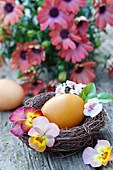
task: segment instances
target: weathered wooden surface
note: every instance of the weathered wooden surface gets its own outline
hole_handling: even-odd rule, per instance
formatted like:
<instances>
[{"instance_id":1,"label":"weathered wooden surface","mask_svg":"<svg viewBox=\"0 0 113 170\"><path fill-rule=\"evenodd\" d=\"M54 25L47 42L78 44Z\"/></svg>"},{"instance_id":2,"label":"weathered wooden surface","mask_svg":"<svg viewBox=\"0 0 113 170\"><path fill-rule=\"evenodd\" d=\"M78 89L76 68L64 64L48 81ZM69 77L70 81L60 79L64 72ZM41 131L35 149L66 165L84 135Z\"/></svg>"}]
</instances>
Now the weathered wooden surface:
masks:
<instances>
[{"instance_id":1,"label":"weathered wooden surface","mask_svg":"<svg viewBox=\"0 0 113 170\"><path fill-rule=\"evenodd\" d=\"M11 113L11 111L9 112L0 112L0 170L84 170L82 169L88 170L95 169L85 165L84 164L82 160L82 151L75 155L62 159L56 159L52 158L46 154L44 153L39 153L32 150L28 148L17 138L10 133L10 129L12 125L13 124L9 122L9 117ZM100 66L96 68L96 74L97 76L95 80L98 92L106 91L113 95L113 78L109 77L108 76L106 71L102 72L101 71L100 69L101 65ZM108 115L108 119L105 128L101 130L100 137L102 139L108 139L113 147L113 102L111 103L103 105L106 110ZM103 35L104 42L102 46L99 50L100 52L109 53L113 54L113 28L112 30L108 28L109 30L109 35L107 36ZM18 81L16 78L16 71L12 72L10 71L10 67L3 67L0 71L0 78L9 78ZM104 167L98 169L104 169L113 170L113 164L112 162L108 164L108 166L104 168ZM1 97L0 100L2 100Z\"/></svg>"}]
</instances>

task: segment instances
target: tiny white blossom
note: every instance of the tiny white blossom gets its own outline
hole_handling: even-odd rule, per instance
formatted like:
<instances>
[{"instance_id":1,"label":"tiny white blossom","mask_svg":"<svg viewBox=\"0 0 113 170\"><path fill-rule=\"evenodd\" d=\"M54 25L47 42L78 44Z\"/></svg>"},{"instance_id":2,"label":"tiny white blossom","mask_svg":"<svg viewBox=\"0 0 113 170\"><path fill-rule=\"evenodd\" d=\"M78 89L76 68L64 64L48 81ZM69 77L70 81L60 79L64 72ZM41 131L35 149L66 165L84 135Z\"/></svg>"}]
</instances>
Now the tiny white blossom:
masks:
<instances>
[{"instance_id":1,"label":"tiny white blossom","mask_svg":"<svg viewBox=\"0 0 113 170\"><path fill-rule=\"evenodd\" d=\"M82 90L87 86L85 84L79 83L81 84L77 84L77 86L75 90L76 90L76 93L77 95L82 92Z\"/></svg>"},{"instance_id":2,"label":"tiny white blossom","mask_svg":"<svg viewBox=\"0 0 113 170\"><path fill-rule=\"evenodd\" d=\"M69 93L72 94L76 94L76 90L75 89L71 89Z\"/></svg>"},{"instance_id":3,"label":"tiny white blossom","mask_svg":"<svg viewBox=\"0 0 113 170\"><path fill-rule=\"evenodd\" d=\"M60 83L60 85L58 85L55 91L56 95L65 94L65 84L63 87Z\"/></svg>"},{"instance_id":4,"label":"tiny white blossom","mask_svg":"<svg viewBox=\"0 0 113 170\"><path fill-rule=\"evenodd\" d=\"M88 101L84 106L85 110L84 108L84 114L85 116L89 116L93 118L94 117L99 114L102 110L102 104L100 104L98 99L96 98L92 98L94 99L89 99Z\"/></svg>"},{"instance_id":5,"label":"tiny white blossom","mask_svg":"<svg viewBox=\"0 0 113 170\"><path fill-rule=\"evenodd\" d=\"M67 87L75 89L77 85L75 82L67 80L66 83Z\"/></svg>"}]
</instances>

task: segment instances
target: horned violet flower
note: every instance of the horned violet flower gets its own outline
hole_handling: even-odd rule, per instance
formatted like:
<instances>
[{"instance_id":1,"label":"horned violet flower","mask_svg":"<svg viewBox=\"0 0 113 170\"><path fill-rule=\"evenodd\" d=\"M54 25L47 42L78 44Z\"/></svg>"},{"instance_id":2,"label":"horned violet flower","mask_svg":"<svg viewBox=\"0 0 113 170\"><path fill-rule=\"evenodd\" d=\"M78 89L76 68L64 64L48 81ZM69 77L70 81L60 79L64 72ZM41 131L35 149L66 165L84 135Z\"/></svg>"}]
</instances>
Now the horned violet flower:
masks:
<instances>
[{"instance_id":1,"label":"horned violet flower","mask_svg":"<svg viewBox=\"0 0 113 170\"><path fill-rule=\"evenodd\" d=\"M85 110L84 108L84 115L87 116L91 116L92 118L99 114L102 110L102 104L100 104L98 99L96 98L92 98L94 99L89 99L88 101L84 106Z\"/></svg>"},{"instance_id":2,"label":"horned violet flower","mask_svg":"<svg viewBox=\"0 0 113 170\"><path fill-rule=\"evenodd\" d=\"M59 129L57 125L53 123L49 123L48 119L45 117L41 116L36 118L35 118L33 122L33 126L28 133L29 136L31 136L28 141L31 148L32 148L39 152L43 152L46 148L46 144L48 147L52 147L54 144L55 140L54 138L59 135L60 130Z\"/></svg>"},{"instance_id":3,"label":"horned violet flower","mask_svg":"<svg viewBox=\"0 0 113 170\"><path fill-rule=\"evenodd\" d=\"M37 110L32 107L26 107L25 109L21 107L20 107L14 111L9 118L9 119L11 122L15 122L15 124L13 128L9 130L11 131L11 133L18 137L22 136L24 132L28 132L31 129L33 120L37 117L40 116L42 116L42 114L41 110Z\"/></svg>"},{"instance_id":4,"label":"horned violet flower","mask_svg":"<svg viewBox=\"0 0 113 170\"><path fill-rule=\"evenodd\" d=\"M112 146L110 146L110 143L106 140L98 140L97 144L94 149L92 147L88 147L84 150L83 155L83 160L85 164L89 164L93 167L99 167L103 165L106 166L108 162L108 161L113 160L113 157L111 153Z\"/></svg>"}]
</instances>

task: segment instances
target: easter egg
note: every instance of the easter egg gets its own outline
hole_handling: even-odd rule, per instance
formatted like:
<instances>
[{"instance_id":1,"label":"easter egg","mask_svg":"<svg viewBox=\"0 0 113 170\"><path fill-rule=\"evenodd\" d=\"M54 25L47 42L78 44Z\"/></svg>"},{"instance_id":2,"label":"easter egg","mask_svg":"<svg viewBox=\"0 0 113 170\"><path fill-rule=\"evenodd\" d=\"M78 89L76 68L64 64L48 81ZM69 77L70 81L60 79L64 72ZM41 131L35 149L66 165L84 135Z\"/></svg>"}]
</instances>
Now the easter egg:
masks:
<instances>
[{"instance_id":1,"label":"easter egg","mask_svg":"<svg viewBox=\"0 0 113 170\"><path fill-rule=\"evenodd\" d=\"M60 129L61 128L71 128L78 125L83 121L84 117L83 111L84 109L84 103L83 99L76 95L72 94L62 94L57 96L56 96L50 99L43 105L41 109L45 117L48 118L49 121L58 125Z\"/></svg>"},{"instance_id":2,"label":"easter egg","mask_svg":"<svg viewBox=\"0 0 113 170\"><path fill-rule=\"evenodd\" d=\"M22 102L24 98L24 91L23 89L19 84L12 80L4 79L0 79L0 110L4 111L8 110L12 110L18 107Z\"/></svg>"}]
</instances>

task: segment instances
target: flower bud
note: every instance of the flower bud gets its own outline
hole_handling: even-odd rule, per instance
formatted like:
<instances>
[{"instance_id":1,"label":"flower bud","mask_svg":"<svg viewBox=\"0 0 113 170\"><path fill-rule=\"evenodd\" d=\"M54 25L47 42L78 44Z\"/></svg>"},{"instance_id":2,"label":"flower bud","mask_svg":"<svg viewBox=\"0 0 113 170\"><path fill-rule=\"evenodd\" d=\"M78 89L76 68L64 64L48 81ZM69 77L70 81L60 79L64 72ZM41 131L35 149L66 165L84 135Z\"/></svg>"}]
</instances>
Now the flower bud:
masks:
<instances>
[{"instance_id":1,"label":"flower bud","mask_svg":"<svg viewBox=\"0 0 113 170\"><path fill-rule=\"evenodd\" d=\"M64 72L60 72L58 76L58 80L61 82L62 82L66 81L66 77L67 75L66 71L62 71Z\"/></svg>"}]
</instances>

